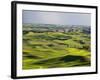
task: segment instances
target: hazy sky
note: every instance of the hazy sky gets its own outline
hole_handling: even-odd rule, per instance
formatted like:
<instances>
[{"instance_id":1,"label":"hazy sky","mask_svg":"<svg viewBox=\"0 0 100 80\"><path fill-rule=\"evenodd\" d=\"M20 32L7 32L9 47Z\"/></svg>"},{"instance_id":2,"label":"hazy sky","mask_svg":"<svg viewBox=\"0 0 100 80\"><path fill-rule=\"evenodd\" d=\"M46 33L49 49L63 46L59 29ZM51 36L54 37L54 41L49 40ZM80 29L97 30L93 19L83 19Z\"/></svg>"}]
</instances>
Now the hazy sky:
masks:
<instances>
[{"instance_id":1,"label":"hazy sky","mask_svg":"<svg viewBox=\"0 0 100 80\"><path fill-rule=\"evenodd\" d=\"M23 10L22 17L23 23L33 23L48 24L54 24L69 25L89 25L90 27L91 21L91 14L83 13L85 14L81 13L76 13L62 12L53 12L41 11L37 11L31 10L33 11L29 10Z\"/></svg>"}]
</instances>

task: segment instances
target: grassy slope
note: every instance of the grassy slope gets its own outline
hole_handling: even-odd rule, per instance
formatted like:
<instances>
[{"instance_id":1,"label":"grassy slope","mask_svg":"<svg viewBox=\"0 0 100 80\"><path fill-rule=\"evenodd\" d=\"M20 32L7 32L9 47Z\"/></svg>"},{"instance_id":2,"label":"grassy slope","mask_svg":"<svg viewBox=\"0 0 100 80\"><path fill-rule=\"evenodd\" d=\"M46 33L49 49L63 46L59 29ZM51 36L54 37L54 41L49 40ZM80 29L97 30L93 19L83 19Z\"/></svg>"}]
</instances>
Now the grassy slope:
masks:
<instances>
[{"instance_id":1,"label":"grassy slope","mask_svg":"<svg viewBox=\"0 0 100 80\"><path fill-rule=\"evenodd\" d=\"M31 69L48 68L65 67L82 66L89 66L90 64L90 52L86 47L86 50L84 46L89 45L90 47L90 38L88 38L89 35L84 34L80 33L78 34L62 33L56 32L52 32L36 33L30 32L26 34L24 34L23 39L23 69Z\"/></svg>"}]
</instances>

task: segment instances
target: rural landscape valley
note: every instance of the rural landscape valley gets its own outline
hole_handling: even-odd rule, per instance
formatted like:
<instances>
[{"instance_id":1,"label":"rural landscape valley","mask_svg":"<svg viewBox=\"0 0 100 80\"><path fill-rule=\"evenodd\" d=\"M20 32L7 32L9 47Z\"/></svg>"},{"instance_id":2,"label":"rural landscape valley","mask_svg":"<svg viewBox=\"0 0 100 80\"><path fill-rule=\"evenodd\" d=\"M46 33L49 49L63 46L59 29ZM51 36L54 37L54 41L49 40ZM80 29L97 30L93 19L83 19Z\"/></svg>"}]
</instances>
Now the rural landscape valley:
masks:
<instances>
[{"instance_id":1,"label":"rural landscape valley","mask_svg":"<svg viewBox=\"0 0 100 80\"><path fill-rule=\"evenodd\" d=\"M79 67L90 66L91 64L91 35L90 37L91 32L91 28L90 26L78 25L69 25L45 24L23 24L23 59L22 68L25 70L34 69L38 69L55 68L73 67Z\"/></svg>"}]
</instances>

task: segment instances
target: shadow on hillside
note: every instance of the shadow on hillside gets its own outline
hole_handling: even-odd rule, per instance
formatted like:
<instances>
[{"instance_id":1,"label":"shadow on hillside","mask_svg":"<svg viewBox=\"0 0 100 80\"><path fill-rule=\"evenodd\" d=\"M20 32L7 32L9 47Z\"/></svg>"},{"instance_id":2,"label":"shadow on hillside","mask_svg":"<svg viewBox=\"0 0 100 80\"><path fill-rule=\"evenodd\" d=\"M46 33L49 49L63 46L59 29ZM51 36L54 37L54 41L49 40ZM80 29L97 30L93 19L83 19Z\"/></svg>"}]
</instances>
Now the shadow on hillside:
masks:
<instances>
[{"instance_id":1,"label":"shadow on hillside","mask_svg":"<svg viewBox=\"0 0 100 80\"><path fill-rule=\"evenodd\" d=\"M60 57L49 59L41 60L34 63L33 64L41 65L42 64L57 64L58 62L58 64L63 62L64 63L75 61L83 62L87 62L87 59L85 57L81 56L78 56L69 55L61 57Z\"/></svg>"}]
</instances>

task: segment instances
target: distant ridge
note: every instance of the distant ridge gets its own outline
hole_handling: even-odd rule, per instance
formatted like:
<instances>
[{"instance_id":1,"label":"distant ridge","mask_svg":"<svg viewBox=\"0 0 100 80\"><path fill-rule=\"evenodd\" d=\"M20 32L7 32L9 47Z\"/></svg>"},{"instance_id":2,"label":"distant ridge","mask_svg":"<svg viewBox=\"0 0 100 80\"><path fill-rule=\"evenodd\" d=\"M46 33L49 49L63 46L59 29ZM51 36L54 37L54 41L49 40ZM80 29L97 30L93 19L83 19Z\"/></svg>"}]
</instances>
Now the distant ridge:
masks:
<instances>
[{"instance_id":1,"label":"distant ridge","mask_svg":"<svg viewBox=\"0 0 100 80\"><path fill-rule=\"evenodd\" d=\"M31 25L42 26L40 27L45 26L49 26L52 25L50 26L62 27L68 26L71 27L91 27L88 25L68 25L56 24L48 24L36 23L23 23L23 25L28 25L33 26Z\"/></svg>"}]
</instances>

